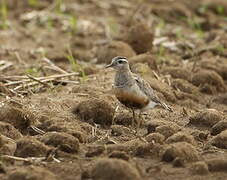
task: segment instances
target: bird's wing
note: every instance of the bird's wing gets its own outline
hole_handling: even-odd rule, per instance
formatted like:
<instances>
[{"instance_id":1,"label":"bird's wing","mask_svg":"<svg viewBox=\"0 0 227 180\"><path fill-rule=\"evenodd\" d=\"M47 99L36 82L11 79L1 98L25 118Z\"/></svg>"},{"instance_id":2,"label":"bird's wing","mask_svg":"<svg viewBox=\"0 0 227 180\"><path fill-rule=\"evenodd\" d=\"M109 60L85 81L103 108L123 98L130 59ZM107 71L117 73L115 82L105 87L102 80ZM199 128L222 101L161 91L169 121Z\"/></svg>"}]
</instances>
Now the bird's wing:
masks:
<instances>
[{"instance_id":1,"label":"bird's wing","mask_svg":"<svg viewBox=\"0 0 227 180\"><path fill-rule=\"evenodd\" d=\"M147 96L153 101L157 103L160 103L160 101L158 97L156 96L154 91L150 85L150 84L140 77L138 75L134 74L133 73L134 80L135 78L136 83L142 92Z\"/></svg>"},{"instance_id":2,"label":"bird's wing","mask_svg":"<svg viewBox=\"0 0 227 180\"><path fill-rule=\"evenodd\" d=\"M163 104L155 93L151 86L150 85L150 84L140 77L138 75L134 74L133 73L134 80L135 78L136 83L142 92L149 97L149 99L156 103L161 105L164 108L170 111L172 111L172 109L164 103Z\"/></svg>"}]
</instances>

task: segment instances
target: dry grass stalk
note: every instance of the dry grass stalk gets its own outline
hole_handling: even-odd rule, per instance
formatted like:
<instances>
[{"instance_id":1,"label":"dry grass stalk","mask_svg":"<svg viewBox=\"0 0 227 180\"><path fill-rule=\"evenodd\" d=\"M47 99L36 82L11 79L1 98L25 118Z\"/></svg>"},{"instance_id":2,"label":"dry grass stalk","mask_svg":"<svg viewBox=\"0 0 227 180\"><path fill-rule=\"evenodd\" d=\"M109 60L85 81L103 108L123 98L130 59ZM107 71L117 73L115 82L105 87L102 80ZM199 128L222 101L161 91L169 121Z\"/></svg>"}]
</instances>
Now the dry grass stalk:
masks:
<instances>
[{"instance_id":1,"label":"dry grass stalk","mask_svg":"<svg viewBox=\"0 0 227 180\"><path fill-rule=\"evenodd\" d=\"M45 134L45 131L44 131L40 129L35 126L30 126L31 129L37 133L42 135Z\"/></svg>"},{"instance_id":2,"label":"dry grass stalk","mask_svg":"<svg viewBox=\"0 0 227 180\"><path fill-rule=\"evenodd\" d=\"M13 63L5 61L6 60L1 60L0 63L0 71L2 71L12 66L13 64Z\"/></svg>"},{"instance_id":3,"label":"dry grass stalk","mask_svg":"<svg viewBox=\"0 0 227 180\"><path fill-rule=\"evenodd\" d=\"M34 76L32 80L37 79L35 80L40 82L30 82L31 80L31 75L30 77L26 77L29 79L24 79L24 80L8 82L9 83L4 84L5 86L9 86L21 84L23 85L18 86L15 88L13 89L15 90L20 89L24 87L27 87L36 85L40 83L41 81L42 83L49 82L55 80L59 78L69 77L72 76L79 75L79 73L75 72L72 73L62 74L53 75L44 77L37 77L36 79ZM76 81L75 81L75 83L80 83ZM26 83L28 84L23 84Z\"/></svg>"},{"instance_id":4,"label":"dry grass stalk","mask_svg":"<svg viewBox=\"0 0 227 180\"><path fill-rule=\"evenodd\" d=\"M152 71L154 75L156 78L157 79L159 80L160 78L156 72L154 71Z\"/></svg>"},{"instance_id":5,"label":"dry grass stalk","mask_svg":"<svg viewBox=\"0 0 227 180\"><path fill-rule=\"evenodd\" d=\"M46 160L46 157L31 157L25 158L13 156L7 155L2 155L1 158L7 160L7 159L10 160L20 161L27 162L33 164L35 164L43 162ZM52 160L59 163L61 161L57 159L55 159L57 158L52 157ZM50 160L49 158L48 160Z\"/></svg>"},{"instance_id":6,"label":"dry grass stalk","mask_svg":"<svg viewBox=\"0 0 227 180\"><path fill-rule=\"evenodd\" d=\"M19 63L20 63L24 65L26 65L26 64L22 59L19 53L20 52L15 51L17 52L14 53Z\"/></svg>"},{"instance_id":7,"label":"dry grass stalk","mask_svg":"<svg viewBox=\"0 0 227 180\"><path fill-rule=\"evenodd\" d=\"M64 74L68 74L68 72L55 65L51 60L45 57L46 58L44 58L41 60L49 64L50 65L50 69L52 69L59 72Z\"/></svg>"},{"instance_id":8,"label":"dry grass stalk","mask_svg":"<svg viewBox=\"0 0 227 180\"><path fill-rule=\"evenodd\" d=\"M45 86L46 87L47 87L51 88L52 87L48 84L32 76L28 74L27 73L27 77L28 77L33 80Z\"/></svg>"}]
</instances>

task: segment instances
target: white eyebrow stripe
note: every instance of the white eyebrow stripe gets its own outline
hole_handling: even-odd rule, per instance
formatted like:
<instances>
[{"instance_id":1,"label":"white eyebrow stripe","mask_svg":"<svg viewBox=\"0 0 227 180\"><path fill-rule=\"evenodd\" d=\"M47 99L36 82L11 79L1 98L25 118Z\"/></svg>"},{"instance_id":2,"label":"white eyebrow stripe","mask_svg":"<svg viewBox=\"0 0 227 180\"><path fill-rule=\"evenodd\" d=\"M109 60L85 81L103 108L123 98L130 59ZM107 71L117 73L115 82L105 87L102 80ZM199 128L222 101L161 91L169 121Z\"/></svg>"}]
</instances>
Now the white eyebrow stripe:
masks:
<instances>
[{"instance_id":1,"label":"white eyebrow stripe","mask_svg":"<svg viewBox=\"0 0 227 180\"><path fill-rule=\"evenodd\" d=\"M117 61L122 60L120 61L129 62L125 59L118 59Z\"/></svg>"}]
</instances>

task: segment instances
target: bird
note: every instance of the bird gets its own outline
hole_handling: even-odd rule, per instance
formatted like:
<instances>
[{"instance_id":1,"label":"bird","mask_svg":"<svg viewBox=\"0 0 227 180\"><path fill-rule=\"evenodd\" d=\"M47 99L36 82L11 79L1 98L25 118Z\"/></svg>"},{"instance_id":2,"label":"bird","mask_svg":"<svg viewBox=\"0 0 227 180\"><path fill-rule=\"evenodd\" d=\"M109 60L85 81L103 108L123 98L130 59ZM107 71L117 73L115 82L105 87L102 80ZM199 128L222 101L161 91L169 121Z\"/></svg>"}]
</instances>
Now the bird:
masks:
<instances>
[{"instance_id":1,"label":"bird","mask_svg":"<svg viewBox=\"0 0 227 180\"><path fill-rule=\"evenodd\" d=\"M132 110L133 115L134 123L137 122L137 125L140 126L140 117L141 113L150 109L152 109L157 106L160 106L165 109L172 112L172 110L168 105L161 101L155 93L155 92L147 81L146 81L138 75L133 73L130 69L129 63L126 57L121 56L117 56L112 59L112 60L110 64L106 65L106 68L112 68L116 70L114 81L113 89L113 93L114 93L116 97L123 105ZM140 110L139 117L138 121L136 121L135 109L136 110Z\"/></svg>"}]
</instances>

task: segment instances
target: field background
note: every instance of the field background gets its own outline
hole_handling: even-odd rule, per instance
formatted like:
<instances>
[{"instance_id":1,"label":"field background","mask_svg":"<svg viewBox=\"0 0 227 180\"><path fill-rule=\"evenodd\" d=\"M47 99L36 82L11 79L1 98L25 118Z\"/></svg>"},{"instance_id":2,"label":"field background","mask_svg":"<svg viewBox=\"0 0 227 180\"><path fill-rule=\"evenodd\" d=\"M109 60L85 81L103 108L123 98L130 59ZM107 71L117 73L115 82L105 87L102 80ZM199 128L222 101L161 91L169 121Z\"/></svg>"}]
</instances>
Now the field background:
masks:
<instances>
[{"instance_id":1,"label":"field background","mask_svg":"<svg viewBox=\"0 0 227 180\"><path fill-rule=\"evenodd\" d=\"M217 179L222 180L227 179L227 19L227 0L123 0L119 1L79 0L0 0L0 156L0 180L40 180L111 179L155 179L159 180L176 179ZM132 71L140 75L149 82L156 92L160 99L172 107L172 113L158 107L143 114L143 124L137 131L132 125L132 113L117 101L111 90L114 77L114 70L104 68L105 64L110 63L112 58L119 55L128 57Z\"/></svg>"}]
</instances>

